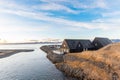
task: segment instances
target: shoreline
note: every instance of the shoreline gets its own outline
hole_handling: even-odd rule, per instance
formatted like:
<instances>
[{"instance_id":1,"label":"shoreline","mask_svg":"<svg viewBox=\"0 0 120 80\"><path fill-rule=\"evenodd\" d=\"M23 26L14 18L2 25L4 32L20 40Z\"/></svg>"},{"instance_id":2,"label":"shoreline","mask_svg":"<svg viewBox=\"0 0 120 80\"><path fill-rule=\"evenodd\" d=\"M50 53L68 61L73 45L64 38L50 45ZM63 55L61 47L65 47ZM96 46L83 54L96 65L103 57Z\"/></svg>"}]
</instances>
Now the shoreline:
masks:
<instances>
[{"instance_id":1,"label":"shoreline","mask_svg":"<svg viewBox=\"0 0 120 80\"><path fill-rule=\"evenodd\" d=\"M0 59L3 58L8 57L17 53L24 52L31 52L35 50L32 49L0 49Z\"/></svg>"},{"instance_id":2,"label":"shoreline","mask_svg":"<svg viewBox=\"0 0 120 80\"><path fill-rule=\"evenodd\" d=\"M111 44L100 49L95 51L85 51L77 53L60 54L58 54L54 53L52 49L51 50L49 46L42 46L41 49L45 52L47 53L47 58L55 65L57 69L63 72L63 74L64 74L71 77L76 79L77 80L119 80L120 78L120 65L119 67L120 61L120 43L113 43L115 44ZM62 55L62 57L59 56Z\"/></svg>"},{"instance_id":3,"label":"shoreline","mask_svg":"<svg viewBox=\"0 0 120 80\"><path fill-rule=\"evenodd\" d=\"M53 64L63 62L63 58L64 54L58 54L53 51L54 50L56 49L53 49L49 46L43 46L39 48L46 53L47 53L47 56L46 56Z\"/></svg>"}]
</instances>

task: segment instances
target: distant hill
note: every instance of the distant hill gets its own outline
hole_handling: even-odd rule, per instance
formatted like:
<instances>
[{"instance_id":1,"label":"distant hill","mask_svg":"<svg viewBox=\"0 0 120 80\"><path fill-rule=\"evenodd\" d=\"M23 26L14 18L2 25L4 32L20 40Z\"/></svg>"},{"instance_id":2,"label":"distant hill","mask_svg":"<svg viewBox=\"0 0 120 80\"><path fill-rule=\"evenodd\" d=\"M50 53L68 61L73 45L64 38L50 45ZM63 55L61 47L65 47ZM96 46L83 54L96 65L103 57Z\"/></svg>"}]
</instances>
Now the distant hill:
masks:
<instances>
[{"instance_id":1,"label":"distant hill","mask_svg":"<svg viewBox=\"0 0 120 80\"><path fill-rule=\"evenodd\" d=\"M0 43L6 43L7 41L3 39L0 39Z\"/></svg>"},{"instance_id":2,"label":"distant hill","mask_svg":"<svg viewBox=\"0 0 120 80\"><path fill-rule=\"evenodd\" d=\"M112 42L120 42L120 39L112 39Z\"/></svg>"}]
</instances>

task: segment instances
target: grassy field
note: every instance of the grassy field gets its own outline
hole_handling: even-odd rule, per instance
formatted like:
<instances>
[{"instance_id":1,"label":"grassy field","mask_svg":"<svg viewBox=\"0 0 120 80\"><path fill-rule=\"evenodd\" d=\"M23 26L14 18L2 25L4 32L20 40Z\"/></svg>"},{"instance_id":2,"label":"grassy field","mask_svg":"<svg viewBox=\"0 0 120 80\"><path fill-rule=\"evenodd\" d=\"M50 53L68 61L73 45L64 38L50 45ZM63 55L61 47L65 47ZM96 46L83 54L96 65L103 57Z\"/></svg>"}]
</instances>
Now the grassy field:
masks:
<instances>
[{"instance_id":1,"label":"grassy field","mask_svg":"<svg viewBox=\"0 0 120 80\"><path fill-rule=\"evenodd\" d=\"M58 69L71 76L76 77L81 80L82 78L82 80L86 79L84 80L90 80L88 79L93 80L120 80L120 52L120 43L115 43L104 47L103 48L96 51L85 51L81 53L66 54L64 57L64 62L60 63L57 63L56 66Z\"/></svg>"}]
</instances>

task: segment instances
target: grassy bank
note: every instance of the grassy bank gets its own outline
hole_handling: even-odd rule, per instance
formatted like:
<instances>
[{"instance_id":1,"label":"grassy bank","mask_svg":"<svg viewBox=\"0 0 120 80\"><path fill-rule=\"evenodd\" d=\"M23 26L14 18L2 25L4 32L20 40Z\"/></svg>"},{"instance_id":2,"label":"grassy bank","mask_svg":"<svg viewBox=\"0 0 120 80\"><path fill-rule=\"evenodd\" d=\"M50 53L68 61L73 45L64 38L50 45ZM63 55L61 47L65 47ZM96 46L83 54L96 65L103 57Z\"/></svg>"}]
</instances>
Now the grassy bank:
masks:
<instances>
[{"instance_id":1,"label":"grassy bank","mask_svg":"<svg viewBox=\"0 0 120 80\"><path fill-rule=\"evenodd\" d=\"M78 78L78 80L120 80L120 64L119 66L120 62L120 43L114 43L116 44L112 44L105 47L99 50L95 51L85 51L81 53L66 54L63 59L64 59L64 61L60 63L56 63L56 67L60 70L64 72L66 74L70 76L72 76Z\"/></svg>"}]
</instances>

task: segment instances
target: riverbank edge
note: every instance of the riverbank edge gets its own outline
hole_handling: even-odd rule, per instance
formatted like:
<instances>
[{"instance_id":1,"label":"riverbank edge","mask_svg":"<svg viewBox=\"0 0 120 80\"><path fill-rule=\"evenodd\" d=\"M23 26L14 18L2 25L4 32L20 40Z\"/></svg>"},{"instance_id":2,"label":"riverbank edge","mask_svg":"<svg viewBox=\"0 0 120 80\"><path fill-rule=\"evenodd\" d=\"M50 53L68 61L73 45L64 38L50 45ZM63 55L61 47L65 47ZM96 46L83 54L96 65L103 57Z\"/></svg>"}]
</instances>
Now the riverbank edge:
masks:
<instances>
[{"instance_id":1,"label":"riverbank edge","mask_svg":"<svg viewBox=\"0 0 120 80\"><path fill-rule=\"evenodd\" d=\"M95 51L85 51L80 53L76 53L70 54L71 53L65 54L60 54L61 55L62 55L61 61L54 63L54 61L57 59L53 56L52 55L54 54L52 50L49 46L44 46L43 48L43 46L40 48L48 54L47 56L52 56L52 60L48 58L51 62L53 62L56 67L56 68L64 73L64 74L73 78L75 78L75 80L119 80L120 78L119 76L120 72L119 73L120 69L119 66L120 60L118 56L119 56L120 48L120 43L114 43L116 44L112 44L104 47L99 50ZM56 54L56 55L60 55L58 54Z\"/></svg>"},{"instance_id":2,"label":"riverbank edge","mask_svg":"<svg viewBox=\"0 0 120 80\"><path fill-rule=\"evenodd\" d=\"M53 64L63 62L63 56L65 55L61 54L58 54L53 52L53 50L49 47L51 46L43 46L39 48L46 53L47 53L47 56L46 56Z\"/></svg>"},{"instance_id":3,"label":"riverbank edge","mask_svg":"<svg viewBox=\"0 0 120 80\"><path fill-rule=\"evenodd\" d=\"M62 64L64 62L64 58L66 54L58 54L53 52L53 50L49 46L43 46L39 48L43 51L48 55L46 56L53 63L58 70L62 71L64 75L68 76L69 77L70 77L69 80L80 80L76 76L74 76L74 74L72 74L71 70L75 70L71 68L71 69L69 68L70 66L66 66L66 64L65 64L61 67L61 65L60 64ZM70 72L69 74L68 72ZM65 69L64 69L65 68ZM72 75L71 74L72 74Z\"/></svg>"}]
</instances>

